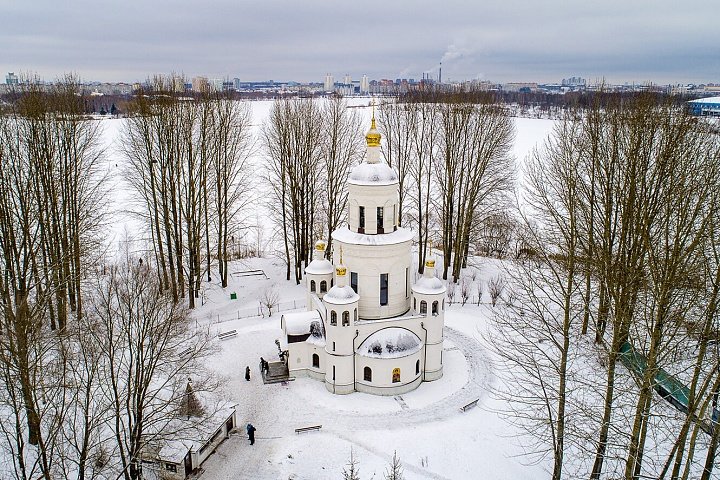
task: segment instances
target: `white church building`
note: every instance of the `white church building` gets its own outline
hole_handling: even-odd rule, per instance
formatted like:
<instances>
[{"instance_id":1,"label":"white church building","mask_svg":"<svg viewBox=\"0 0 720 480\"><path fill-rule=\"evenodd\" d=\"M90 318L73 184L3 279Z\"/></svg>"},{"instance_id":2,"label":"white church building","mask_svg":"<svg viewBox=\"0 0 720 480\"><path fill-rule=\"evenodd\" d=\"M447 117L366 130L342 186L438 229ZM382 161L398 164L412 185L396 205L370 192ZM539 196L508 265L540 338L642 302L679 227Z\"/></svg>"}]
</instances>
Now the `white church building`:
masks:
<instances>
[{"instance_id":1,"label":"white church building","mask_svg":"<svg viewBox=\"0 0 720 480\"><path fill-rule=\"evenodd\" d=\"M443 373L443 341L445 284L435 276L435 261L430 255L426 262L423 276L412 286L411 253L413 232L398 225L399 184L397 175L381 156L380 139L373 116L371 127L366 136L367 150L364 161L352 170L348 178L348 224L332 232L333 248L332 263L325 258L326 242L318 241L315 246L314 257L305 270L308 311L284 314L281 320L289 374L295 376L305 375L323 381L329 391L338 394L346 394L357 391L381 395L394 395L414 390L423 382L439 379Z\"/></svg>"}]
</instances>

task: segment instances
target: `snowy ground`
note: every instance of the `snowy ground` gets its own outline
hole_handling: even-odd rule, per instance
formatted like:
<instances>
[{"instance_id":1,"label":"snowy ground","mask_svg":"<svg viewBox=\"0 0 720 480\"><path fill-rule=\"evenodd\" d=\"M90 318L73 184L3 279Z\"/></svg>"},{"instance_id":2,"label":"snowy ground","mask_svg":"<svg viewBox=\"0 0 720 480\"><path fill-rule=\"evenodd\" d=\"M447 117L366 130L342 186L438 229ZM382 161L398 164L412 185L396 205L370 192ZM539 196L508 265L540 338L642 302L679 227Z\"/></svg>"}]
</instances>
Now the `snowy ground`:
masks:
<instances>
[{"instance_id":1,"label":"snowy ground","mask_svg":"<svg viewBox=\"0 0 720 480\"><path fill-rule=\"evenodd\" d=\"M227 340L217 341L218 350L207 365L226 379L223 396L237 405L241 425L251 421L257 427L256 444L251 447L243 431L225 441L203 466L200 478L204 480L235 478L270 479L338 479L353 448L363 479L380 479L395 450L402 461L407 479L533 479L546 477L547 464L525 465L518 455L518 433L495 413L501 407L488 393L494 381L488 352L478 334L492 313L490 306L452 306L447 310L444 352L444 377L399 397L380 397L359 393L338 397L326 391L322 382L301 378L284 385L262 385L257 367L260 357L275 359L278 352L273 341L281 336L279 313L269 318L256 315L262 291L273 286L280 291L283 310L305 303L303 288L284 280L284 268L280 260L268 258L234 262L231 273L261 268L269 278L233 276L227 289L223 290L214 282L206 284L202 304L194 314L199 328L207 328L214 334L235 329L240 334ZM131 214L134 196L124 181L124 162L117 142L125 120L102 120L107 151L108 202L112 208L112 221L108 228L108 249L141 252L144 244L141 222ZM513 154L519 162L550 133L554 121L516 118L517 133ZM270 111L271 101L252 102L254 128L258 129ZM249 219L258 216L266 231L271 230L271 222L264 218L264 206L256 203L256 211L247 213ZM322 424L321 431L297 435L294 428ZM261 151L251 159L255 169L262 168L263 156ZM496 268L487 261L482 268L484 276L491 277ZM462 413L460 407L478 398L478 407ZM251 366L252 378L248 383L244 378L245 365ZM352 105L368 105L370 99L352 99ZM358 109L370 120L370 108ZM237 292L238 300L229 300L230 292Z\"/></svg>"},{"instance_id":2,"label":"snowy ground","mask_svg":"<svg viewBox=\"0 0 720 480\"><path fill-rule=\"evenodd\" d=\"M237 405L240 425L252 422L257 429L255 445L251 447L243 431L229 438L204 465L200 478L208 480L230 478L276 479L338 479L352 448L359 463L362 479L380 479L394 451L398 453L408 479L542 478L546 476L544 465L525 466L517 455L517 433L494 412L500 407L488 393L494 379L487 351L479 335L492 311L489 305L454 305L447 311L444 352L444 377L437 381L423 384L415 391L396 397L380 397L359 393L343 396L330 394L321 382L307 378L299 378L286 384L263 385L257 368L259 357L277 359L277 350L273 340L280 337L280 314L216 322L215 318L232 318L232 309L242 301L221 300L226 296L218 286L207 291L208 303L197 310L198 326L210 328L213 333L236 329L239 335L218 343L219 350L208 366L226 379L224 397ZM245 263L242 268L263 268L271 279L234 278L227 291L241 290L246 283L246 291L258 292L278 281L279 267L266 259L255 259ZM283 285L283 300L302 300L304 293L301 287ZM319 424L324 427L319 431L296 435L294 428ZM478 407L462 413L459 408L478 398ZM245 365L251 366L252 377L249 383L244 378ZM486 265L484 269L490 276L495 269Z\"/></svg>"}]
</instances>

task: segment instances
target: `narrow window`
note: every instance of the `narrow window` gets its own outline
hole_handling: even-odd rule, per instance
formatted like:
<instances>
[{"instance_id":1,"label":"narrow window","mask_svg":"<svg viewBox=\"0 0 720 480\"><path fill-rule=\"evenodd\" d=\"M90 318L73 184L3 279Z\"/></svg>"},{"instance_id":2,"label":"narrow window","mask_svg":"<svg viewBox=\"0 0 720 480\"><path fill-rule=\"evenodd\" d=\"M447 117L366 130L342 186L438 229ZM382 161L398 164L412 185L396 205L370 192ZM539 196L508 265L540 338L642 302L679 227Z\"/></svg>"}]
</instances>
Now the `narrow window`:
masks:
<instances>
[{"instance_id":1,"label":"narrow window","mask_svg":"<svg viewBox=\"0 0 720 480\"><path fill-rule=\"evenodd\" d=\"M332 349L334 352L336 349L336 342L333 342ZM334 376L335 372L335 368L333 365L333 379L335 378Z\"/></svg>"},{"instance_id":2,"label":"narrow window","mask_svg":"<svg viewBox=\"0 0 720 480\"><path fill-rule=\"evenodd\" d=\"M410 297L409 296L409 292L408 290L409 284L409 269L407 268L405 269L406 277L405 287L406 298Z\"/></svg>"},{"instance_id":3,"label":"narrow window","mask_svg":"<svg viewBox=\"0 0 720 480\"><path fill-rule=\"evenodd\" d=\"M382 207L377 207L377 233L384 233L384 221L383 223L384 208Z\"/></svg>"},{"instance_id":4,"label":"narrow window","mask_svg":"<svg viewBox=\"0 0 720 480\"><path fill-rule=\"evenodd\" d=\"M394 230L396 230L398 225L397 209L397 205L395 203L393 206L393 224Z\"/></svg>"},{"instance_id":5,"label":"narrow window","mask_svg":"<svg viewBox=\"0 0 720 480\"><path fill-rule=\"evenodd\" d=\"M315 368L319 368L319 357L317 354L313 354L312 359L312 366Z\"/></svg>"},{"instance_id":6,"label":"narrow window","mask_svg":"<svg viewBox=\"0 0 720 480\"><path fill-rule=\"evenodd\" d=\"M333 373L332 378L333 376L333 380L334 382L336 378L335 365L333 365Z\"/></svg>"},{"instance_id":7,"label":"narrow window","mask_svg":"<svg viewBox=\"0 0 720 480\"><path fill-rule=\"evenodd\" d=\"M364 233L365 223L365 207L360 205L359 210L359 233Z\"/></svg>"},{"instance_id":8,"label":"narrow window","mask_svg":"<svg viewBox=\"0 0 720 480\"><path fill-rule=\"evenodd\" d=\"M310 288L311 292L316 292L316 282L313 280L311 280L310 284Z\"/></svg>"},{"instance_id":9,"label":"narrow window","mask_svg":"<svg viewBox=\"0 0 720 480\"><path fill-rule=\"evenodd\" d=\"M422 315L426 315L427 313L427 303L425 300L421 300L420 305L420 314Z\"/></svg>"},{"instance_id":10,"label":"narrow window","mask_svg":"<svg viewBox=\"0 0 720 480\"><path fill-rule=\"evenodd\" d=\"M336 326L337 324L337 314L335 311L331 311L330 320L331 327L332 326Z\"/></svg>"},{"instance_id":11,"label":"narrow window","mask_svg":"<svg viewBox=\"0 0 720 480\"><path fill-rule=\"evenodd\" d=\"M357 272L351 272L351 288L355 291L353 292L358 293L358 276Z\"/></svg>"},{"instance_id":12,"label":"narrow window","mask_svg":"<svg viewBox=\"0 0 720 480\"><path fill-rule=\"evenodd\" d=\"M356 323L358 319L357 308L355 308L354 311L354 321L356 321Z\"/></svg>"},{"instance_id":13,"label":"narrow window","mask_svg":"<svg viewBox=\"0 0 720 480\"><path fill-rule=\"evenodd\" d=\"M417 300L415 297L413 300L413 309L417 314Z\"/></svg>"},{"instance_id":14,"label":"narrow window","mask_svg":"<svg viewBox=\"0 0 720 480\"><path fill-rule=\"evenodd\" d=\"M438 315L439 311L438 309L439 305L439 303L438 301L434 301L432 304L432 313L434 316Z\"/></svg>"},{"instance_id":15,"label":"narrow window","mask_svg":"<svg viewBox=\"0 0 720 480\"><path fill-rule=\"evenodd\" d=\"M417 376L420 372L420 362L418 359L416 362L416 374Z\"/></svg>"},{"instance_id":16,"label":"narrow window","mask_svg":"<svg viewBox=\"0 0 720 480\"><path fill-rule=\"evenodd\" d=\"M371 368L366 366L365 368L364 366L364 381L371 382L372 382L372 372Z\"/></svg>"},{"instance_id":17,"label":"narrow window","mask_svg":"<svg viewBox=\"0 0 720 480\"><path fill-rule=\"evenodd\" d=\"M320 283L320 293L324 293L327 292L327 281L323 280Z\"/></svg>"},{"instance_id":18,"label":"narrow window","mask_svg":"<svg viewBox=\"0 0 720 480\"><path fill-rule=\"evenodd\" d=\"M342 314L342 326L349 326L350 324L350 316L349 311L344 311Z\"/></svg>"},{"instance_id":19,"label":"narrow window","mask_svg":"<svg viewBox=\"0 0 720 480\"><path fill-rule=\"evenodd\" d=\"M385 273L380 275L380 306L384 306L388 304L388 275L389 274Z\"/></svg>"},{"instance_id":20,"label":"narrow window","mask_svg":"<svg viewBox=\"0 0 720 480\"><path fill-rule=\"evenodd\" d=\"M401 381L400 376L400 368L394 368L392 372L392 383L398 383Z\"/></svg>"}]
</instances>

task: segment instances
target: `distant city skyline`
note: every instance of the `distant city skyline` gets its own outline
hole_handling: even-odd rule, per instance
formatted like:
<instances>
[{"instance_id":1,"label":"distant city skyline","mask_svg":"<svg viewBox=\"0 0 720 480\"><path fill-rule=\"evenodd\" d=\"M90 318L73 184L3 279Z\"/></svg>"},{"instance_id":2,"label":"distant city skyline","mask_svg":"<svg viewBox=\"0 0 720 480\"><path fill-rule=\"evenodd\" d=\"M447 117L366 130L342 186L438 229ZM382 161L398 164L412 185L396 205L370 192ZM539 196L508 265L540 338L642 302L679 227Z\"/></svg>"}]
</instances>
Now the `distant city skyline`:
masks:
<instances>
[{"instance_id":1,"label":"distant city skyline","mask_svg":"<svg viewBox=\"0 0 720 480\"><path fill-rule=\"evenodd\" d=\"M106 82L141 82L156 73L178 72L190 78L195 76L322 83L328 73L341 80L347 73L355 80L366 74L370 79L421 78L425 73L436 79L441 60L444 81L480 79L495 82L560 82L563 78L579 76L590 82L603 78L610 83L704 83L720 81L720 29L716 27L715 0L687 0L680 9L672 0L625 2L609 0L602 3L549 0L541 4L519 0L475 5L457 0L420 4L403 0L387 4L374 0L344 4L342 8L330 8L326 2L278 0L270 2L242 2L227 0L173 2L169 0L109 2L101 5L88 0L19 2L0 0L0 42L3 46L0 72L33 73L48 81L73 71L83 80Z\"/></svg>"}]
</instances>

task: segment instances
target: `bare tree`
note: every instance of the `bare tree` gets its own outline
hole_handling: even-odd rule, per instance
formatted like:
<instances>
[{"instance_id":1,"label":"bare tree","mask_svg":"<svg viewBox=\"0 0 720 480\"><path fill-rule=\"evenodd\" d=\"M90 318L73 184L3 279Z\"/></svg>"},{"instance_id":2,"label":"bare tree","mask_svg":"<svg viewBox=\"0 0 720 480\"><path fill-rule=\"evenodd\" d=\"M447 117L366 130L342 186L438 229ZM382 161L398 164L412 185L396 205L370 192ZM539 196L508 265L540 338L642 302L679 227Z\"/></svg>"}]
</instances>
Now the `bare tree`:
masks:
<instances>
[{"instance_id":1,"label":"bare tree","mask_svg":"<svg viewBox=\"0 0 720 480\"><path fill-rule=\"evenodd\" d=\"M395 450L392 459L385 472L384 477L387 480L404 480L403 469L402 464Z\"/></svg>"},{"instance_id":2,"label":"bare tree","mask_svg":"<svg viewBox=\"0 0 720 480\"><path fill-rule=\"evenodd\" d=\"M303 267L308 262L310 251L316 231L316 217L319 194L317 181L320 157L322 115L319 106L310 99L284 99L275 102L268 121L263 127L264 143L271 161L267 173L267 180L272 190L271 209L277 213L278 225L283 239L287 269L287 279L290 280L290 266L292 262L296 284L302 279Z\"/></svg>"},{"instance_id":3,"label":"bare tree","mask_svg":"<svg viewBox=\"0 0 720 480\"><path fill-rule=\"evenodd\" d=\"M346 101L338 97L333 97L324 103L322 109L324 132L322 139L320 170L319 174L324 186L322 197L323 212L325 217L325 225L323 234L328 238L326 253L328 260L332 252L331 248L332 242L331 233L338 227L346 214L347 198L346 184L350 168L360 157L362 150L361 122L357 114L348 110Z\"/></svg>"},{"instance_id":4,"label":"bare tree","mask_svg":"<svg viewBox=\"0 0 720 480\"><path fill-rule=\"evenodd\" d=\"M349 460L346 466L348 468L343 468L342 474L343 476L343 480L360 480L359 472L358 463L354 455L354 451L351 446L350 456Z\"/></svg>"},{"instance_id":5,"label":"bare tree","mask_svg":"<svg viewBox=\"0 0 720 480\"><path fill-rule=\"evenodd\" d=\"M269 316L272 316L273 310L278 305L279 297L279 292L274 284L272 286L264 290L263 294L260 301L263 306L268 309Z\"/></svg>"},{"instance_id":6,"label":"bare tree","mask_svg":"<svg viewBox=\"0 0 720 480\"><path fill-rule=\"evenodd\" d=\"M155 271L146 264L111 266L108 276L99 279L90 313L95 323L91 338L102 352L105 392L111 402L111 418L108 422L115 438L115 446L121 475L128 480L142 477L141 458L147 451L167 438L174 438L186 425L175 422L181 415L180 405L186 396L187 380L191 375L206 380L200 360L209 353L208 337L190 329L188 310L174 301L170 295L163 292ZM192 384L195 393L211 388L212 384L202 381ZM204 422L215 410L209 408L202 417L195 420L196 424Z\"/></svg>"},{"instance_id":7,"label":"bare tree","mask_svg":"<svg viewBox=\"0 0 720 480\"><path fill-rule=\"evenodd\" d=\"M502 275L498 275L487 281L489 295L490 295L492 306L495 307L498 300L501 297L506 285L506 280Z\"/></svg>"}]
</instances>

